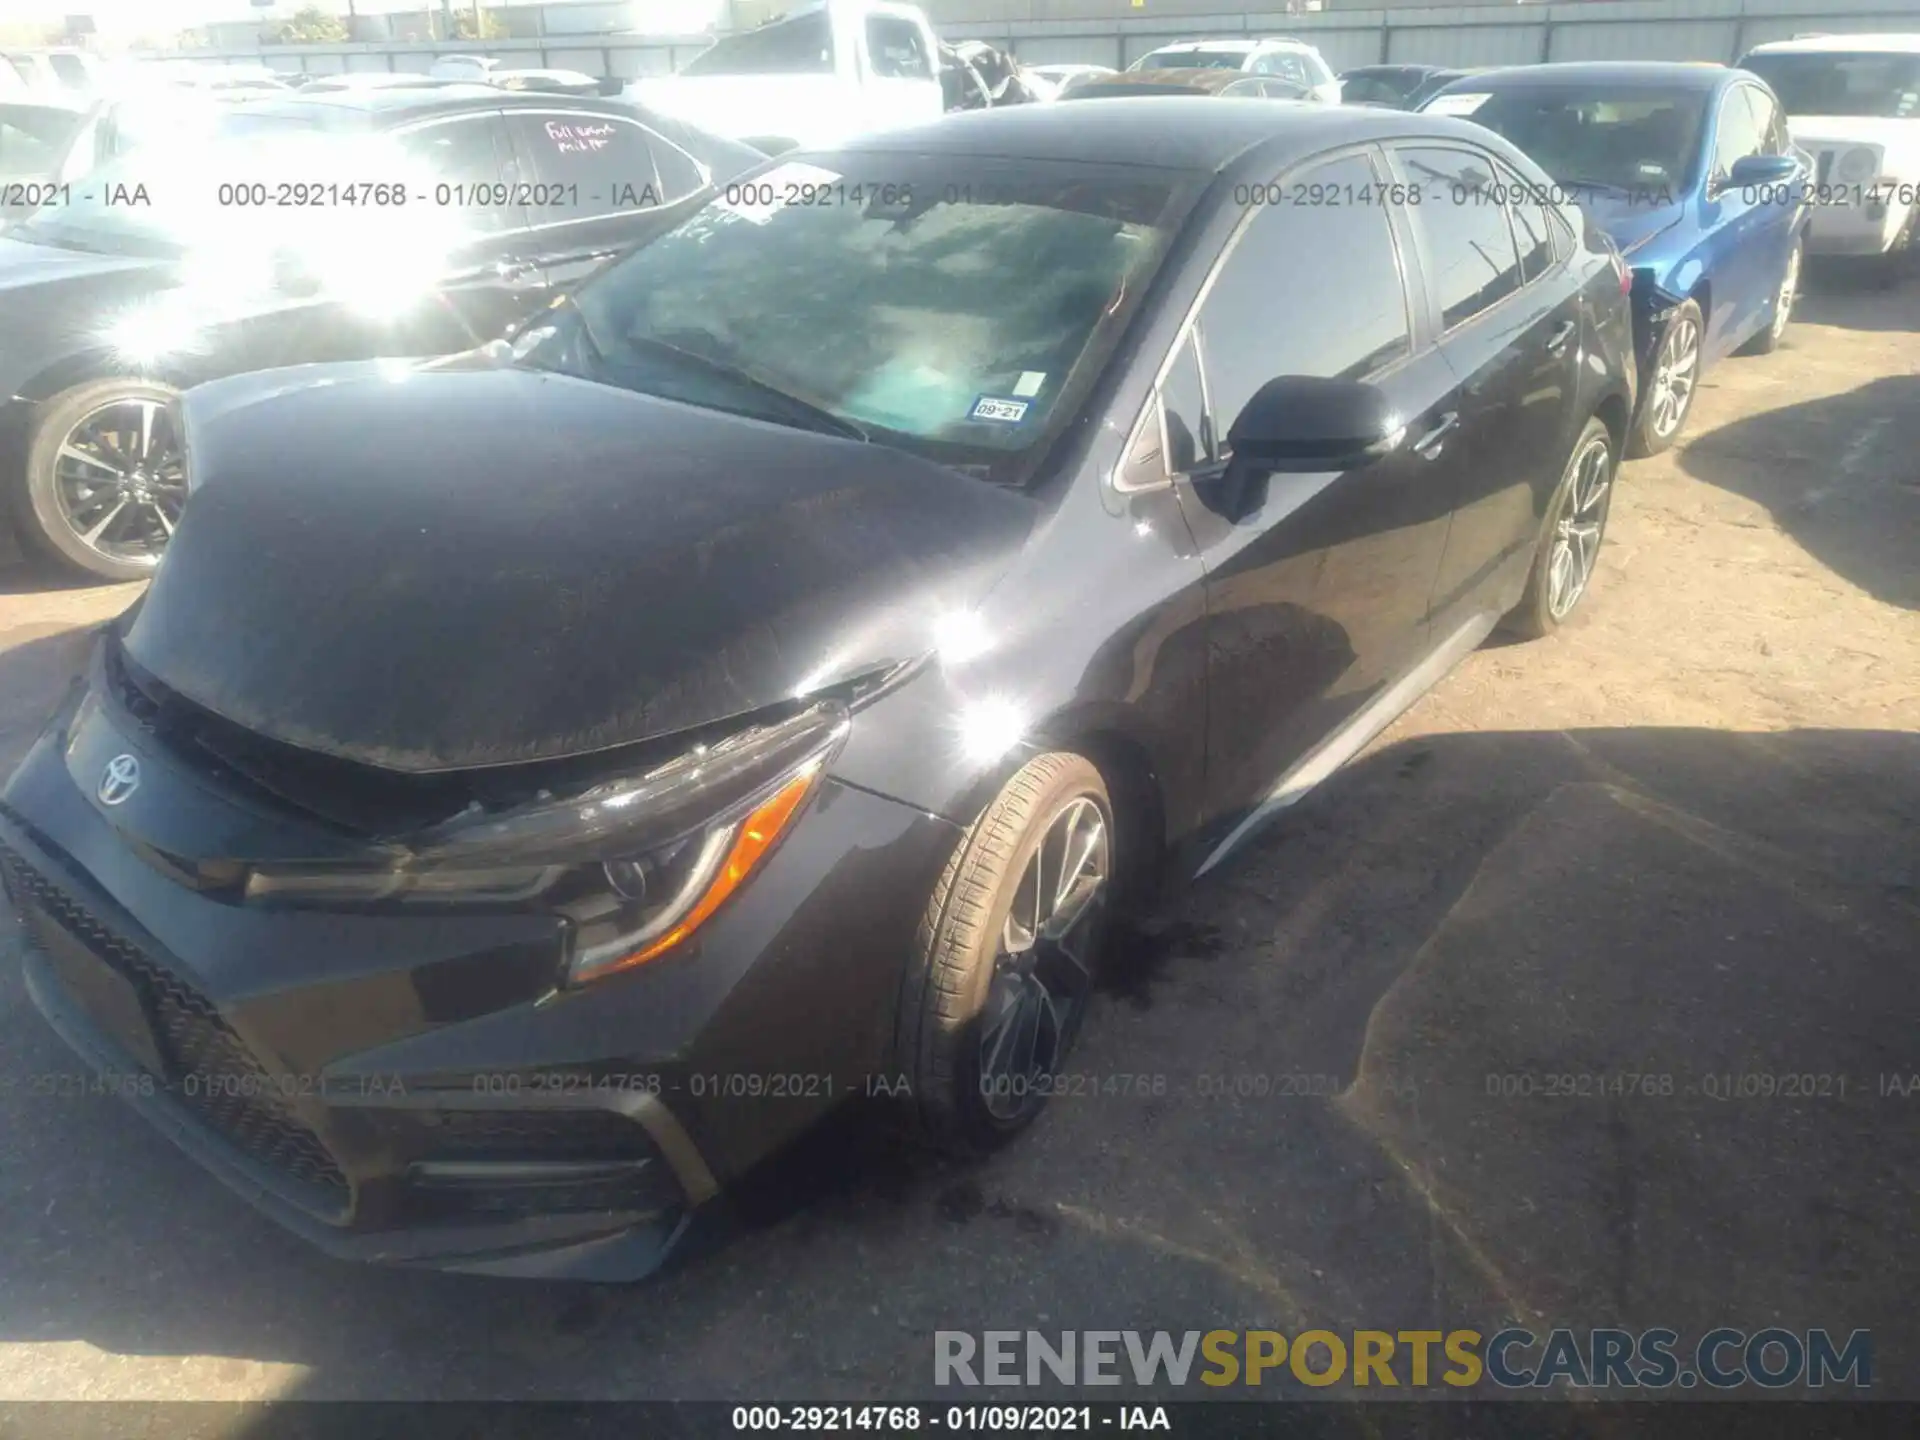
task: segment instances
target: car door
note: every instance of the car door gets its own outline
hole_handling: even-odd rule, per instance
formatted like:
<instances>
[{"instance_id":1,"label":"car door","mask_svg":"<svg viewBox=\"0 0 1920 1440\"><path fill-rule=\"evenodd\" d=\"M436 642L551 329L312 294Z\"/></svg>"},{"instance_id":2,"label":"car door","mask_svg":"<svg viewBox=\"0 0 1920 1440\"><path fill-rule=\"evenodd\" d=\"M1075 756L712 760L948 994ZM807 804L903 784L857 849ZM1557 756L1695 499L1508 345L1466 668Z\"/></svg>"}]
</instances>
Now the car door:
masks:
<instances>
[{"instance_id":1,"label":"car door","mask_svg":"<svg viewBox=\"0 0 1920 1440\"><path fill-rule=\"evenodd\" d=\"M1183 509L1208 571L1208 796L1210 813L1224 815L1258 803L1299 759L1417 661L1427 645L1426 607L1440 559L1457 450L1447 423L1457 385L1414 319L1402 256L1409 237L1384 196L1376 152L1358 149L1315 160L1250 192L1277 202L1252 207L1210 279L1175 372L1185 402L1168 410L1169 452L1189 483L1181 492ZM1405 444L1367 466L1344 473L1258 475L1234 463L1227 441L1235 417L1258 388L1283 374L1364 379L1382 388L1408 423Z\"/></svg>"},{"instance_id":2,"label":"car door","mask_svg":"<svg viewBox=\"0 0 1920 1440\"><path fill-rule=\"evenodd\" d=\"M516 259L538 272L538 283L548 295L575 285L652 230L660 209L705 188L713 179L707 167L663 134L635 119L597 109L558 107L509 111L504 122L531 200L530 225Z\"/></svg>"},{"instance_id":3,"label":"car door","mask_svg":"<svg viewBox=\"0 0 1920 1440\"><path fill-rule=\"evenodd\" d=\"M1759 92L1739 82L1725 90L1717 107L1710 155L1701 203L1702 228L1707 232L1707 273L1711 302L1704 343L1706 356L1717 357L1736 347L1752 332L1763 314L1778 267L1768 262L1769 238L1785 207L1774 204L1768 195L1732 184L1731 169L1742 157L1764 153L1765 129L1753 99Z\"/></svg>"},{"instance_id":4,"label":"car door","mask_svg":"<svg viewBox=\"0 0 1920 1440\"><path fill-rule=\"evenodd\" d=\"M1789 254L1800 232L1804 208L1796 199L1782 198L1794 195L1797 188L1792 183L1761 188L1755 198L1762 201L1765 209L1759 223L1756 256L1760 284L1754 328L1771 313L1766 308L1784 279ZM1804 156L1794 148L1789 136L1785 117L1776 97L1770 91L1742 83L1761 134L1760 154L1791 157L1804 166ZM1802 179L1811 180L1811 174L1803 172Z\"/></svg>"},{"instance_id":5,"label":"car door","mask_svg":"<svg viewBox=\"0 0 1920 1440\"><path fill-rule=\"evenodd\" d=\"M861 32L867 60L865 75L866 101L871 129L884 129L936 118L942 109L941 92L933 58L920 25L904 14L872 13L866 17Z\"/></svg>"},{"instance_id":6,"label":"car door","mask_svg":"<svg viewBox=\"0 0 1920 1440\"><path fill-rule=\"evenodd\" d=\"M1581 290L1568 265L1570 245L1557 263L1544 192L1475 146L1408 142L1390 148L1392 159L1417 202L1409 206L1440 348L1459 384L1459 444L1474 463L1451 468L1452 513L1432 600L1434 630L1441 635L1503 603L1538 537L1539 493L1557 477L1572 443L1580 360Z\"/></svg>"}]
</instances>

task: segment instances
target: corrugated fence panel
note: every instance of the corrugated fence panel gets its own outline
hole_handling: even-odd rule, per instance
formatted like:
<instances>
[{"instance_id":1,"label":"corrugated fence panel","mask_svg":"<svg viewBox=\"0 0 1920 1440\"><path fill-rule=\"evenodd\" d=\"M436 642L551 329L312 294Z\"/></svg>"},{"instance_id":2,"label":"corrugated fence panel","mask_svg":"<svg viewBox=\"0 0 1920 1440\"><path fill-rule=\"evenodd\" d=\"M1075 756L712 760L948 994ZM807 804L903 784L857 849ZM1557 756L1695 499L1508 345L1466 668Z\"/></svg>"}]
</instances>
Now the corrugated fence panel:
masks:
<instances>
[{"instance_id":1,"label":"corrugated fence panel","mask_svg":"<svg viewBox=\"0 0 1920 1440\"><path fill-rule=\"evenodd\" d=\"M1063 37L1021 37L1014 42L1014 50L1024 64L1034 65L1081 63L1117 67L1120 49L1118 37L1114 35L1076 35Z\"/></svg>"},{"instance_id":2,"label":"corrugated fence panel","mask_svg":"<svg viewBox=\"0 0 1920 1440\"><path fill-rule=\"evenodd\" d=\"M1292 33L1314 45L1334 71L1339 72L1356 66L1381 63L1384 31L1377 27L1344 30L1316 29L1309 35L1296 30L1282 33Z\"/></svg>"},{"instance_id":3,"label":"corrugated fence panel","mask_svg":"<svg viewBox=\"0 0 1920 1440\"><path fill-rule=\"evenodd\" d=\"M1733 58L1733 51L1739 43L1738 23L1730 20L1681 20L1655 24L1635 22L1557 24L1552 29L1550 58L1555 61L1600 60L1724 60Z\"/></svg>"},{"instance_id":4,"label":"corrugated fence panel","mask_svg":"<svg viewBox=\"0 0 1920 1440\"><path fill-rule=\"evenodd\" d=\"M1393 27L1389 32L1388 60L1398 63L1421 63L1463 67L1488 66L1532 63L1540 59L1543 32L1538 25L1461 25L1457 26Z\"/></svg>"},{"instance_id":5,"label":"corrugated fence panel","mask_svg":"<svg viewBox=\"0 0 1920 1440\"><path fill-rule=\"evenodd\" d=\"M602 52L599 48L583 49L550 49L546 56L546 68L577 70L596 75L606 70Z\"/></svg>"}]
</instances>

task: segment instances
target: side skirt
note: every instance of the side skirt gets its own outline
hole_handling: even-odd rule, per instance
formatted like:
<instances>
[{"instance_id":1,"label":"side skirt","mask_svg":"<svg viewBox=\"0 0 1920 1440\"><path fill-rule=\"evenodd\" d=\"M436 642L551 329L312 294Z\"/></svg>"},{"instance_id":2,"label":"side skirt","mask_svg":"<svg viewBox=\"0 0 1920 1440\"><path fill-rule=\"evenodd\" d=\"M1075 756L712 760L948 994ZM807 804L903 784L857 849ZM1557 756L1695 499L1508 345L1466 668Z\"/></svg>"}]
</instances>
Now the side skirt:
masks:
<instances>
[{"instance_id":1,"label":"side skirt","mask_svg":"<svg viewBox=\"0 0 1920 1440\"><path fill-rule=\"evenodd\" d=\"M1279 812L1290 807L1359 752L1449 672L1493 631L1501 616L1485 612L1469 618L1397 682L1387 688L1284 775L1266 798L1221 841L1193 875L1196 880L1223 861L1243 840L1269 822Z\"/></svg>"}]
</instances>

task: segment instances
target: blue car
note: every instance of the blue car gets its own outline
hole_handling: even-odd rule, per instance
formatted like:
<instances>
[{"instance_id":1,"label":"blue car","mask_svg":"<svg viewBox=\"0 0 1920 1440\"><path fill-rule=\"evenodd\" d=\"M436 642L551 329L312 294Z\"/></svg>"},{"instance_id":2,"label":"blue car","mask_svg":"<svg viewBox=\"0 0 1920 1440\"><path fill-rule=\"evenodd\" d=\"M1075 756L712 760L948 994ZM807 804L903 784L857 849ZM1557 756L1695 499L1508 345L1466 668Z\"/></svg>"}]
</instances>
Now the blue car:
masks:
<instances>
[{"instance_id":1,"label":"blue car","mask_svg":"<svg viewBox=\"0 0 1920 1440\"><path fill-rule=\"evenodd\" d=\"M1777 348L1788 324L1800 278L1813 162L1789 140L1783 107L1756 75L1723 66L1673 63L1582 63L1526 66L1482 72L1451 83L1420 106L1425 111L1462 116L1497 132L1526 151L1617 245L1631 267L1636 348L1643 385L1627 453L1644 457L1668 448L1681 433L1704 369L1730 352L1765 353Z\"/></svg>"}]
</instances>

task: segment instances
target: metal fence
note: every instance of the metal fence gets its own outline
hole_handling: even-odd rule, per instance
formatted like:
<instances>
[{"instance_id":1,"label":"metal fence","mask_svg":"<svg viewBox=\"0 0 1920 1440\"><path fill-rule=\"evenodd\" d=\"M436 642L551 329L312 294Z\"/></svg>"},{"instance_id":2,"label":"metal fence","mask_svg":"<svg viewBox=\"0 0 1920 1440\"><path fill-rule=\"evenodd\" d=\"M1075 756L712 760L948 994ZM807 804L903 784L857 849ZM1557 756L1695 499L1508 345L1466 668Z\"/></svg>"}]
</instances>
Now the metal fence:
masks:
<instances>
[{"instance_id":1,"label":"metal fence","mask_svg":"<svg viewBox=\"0 0 1920 1440\"><path fill-rule=\"evenodd\" d=\"M950 39L979 38L1003 45L1030 63L1089 62L1120 66L1175 38L1291 33L1317 46L1335 70L1383 61L1472 66L1563 60L1632 59L1732 62L1755 44L1808 32L1920 31L1920 0L1601 0L1522 6L1460 5L1428 8L1340 9L1291 16L1280 10L1217 13L1217 0L1152 0L1153 14L1112 15L1115 0L933 0L927 7L938 32ZM711 42L711 36L635 34L433 44L417 42L249 47L175 53L182 59L263 63L283 72L423 71L439 53L487 54L517 66L564 68L627 78L672 72Z\"/></svg>"}]
</instances>

